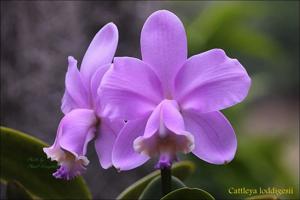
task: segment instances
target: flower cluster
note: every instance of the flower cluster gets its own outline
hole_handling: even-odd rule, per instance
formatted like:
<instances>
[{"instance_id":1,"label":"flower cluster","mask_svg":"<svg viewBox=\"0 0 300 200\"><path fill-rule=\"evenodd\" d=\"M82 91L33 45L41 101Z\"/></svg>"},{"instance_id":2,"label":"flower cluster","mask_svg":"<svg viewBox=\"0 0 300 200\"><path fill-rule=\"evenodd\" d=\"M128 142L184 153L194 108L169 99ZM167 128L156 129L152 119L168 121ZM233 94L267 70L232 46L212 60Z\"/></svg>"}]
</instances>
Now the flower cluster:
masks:
<instances>
[{"instance_id":1,"label":"flower cluster","mask_svg":"<svg viewBox=\"0 0 300 200\"><path fill-rule=\"evenodd\" d=\"M237 146L237 141L233 128L220 110L230 107L240 102L246 97L252 81L238 60L229 58L222 49L213 49L187 58L187 40L184 26L177 16L167 10L161 10L154 13L146 20L141 33L141 49L142 59L130 57L113 57L117 46L118 38L118 32L116 26L110 23L103 27L96 35L89 47L83 59L80 70L77 69L77 61L69 56L69 67L66 77L66 89L62 102L62 110L65 115L59 125L57 134L54 144L48 148L44 148L45 153L52 159L58 161L60 168L53 175L58 178L69 179L81 174L89 162L85 155L88 142L95 138L95 147L98 154L100 163L103 168L113 166L119 170L128 170L138 167L152 157L158 157L157 168L170 167L177 158L178 153L187 153L191 152L204 161L215 164L224 164L230 162L234 157Z\"/></svg>"}]
</instances>

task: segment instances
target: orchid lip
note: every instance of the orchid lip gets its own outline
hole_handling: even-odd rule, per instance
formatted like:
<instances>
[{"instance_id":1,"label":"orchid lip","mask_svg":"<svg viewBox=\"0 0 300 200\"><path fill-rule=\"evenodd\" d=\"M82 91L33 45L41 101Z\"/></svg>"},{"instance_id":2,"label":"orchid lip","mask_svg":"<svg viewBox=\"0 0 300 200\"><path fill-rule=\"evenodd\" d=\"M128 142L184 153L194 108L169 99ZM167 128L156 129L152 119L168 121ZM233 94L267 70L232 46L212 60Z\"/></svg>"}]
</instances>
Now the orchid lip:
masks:
<instances>
[{"instance_id":1,"label":"orchid lip","mask_svg":"<svg viewBox=\"0 0 300 200\"><path fill-rule=\"evenodd\" d=\"M153 111L152 116L152 120L156 116L159 121L157 124L158 126L155 133L137 137L133 143L134 150L139 153L152 157L159 156L162 163L168 165L174 161L178 152L187 153L191 152L194 148L194 139L193 135L188 132L184 130L170 130L173 128L168 125L164 118L170 107L178 113L179 105L173 100L163 100L157 107L155 111Z\"/></svg>"},{"instance_id":2,"label":"orchid lip","mask_svg":"<svg viewBox=\"0 0 300 200\"><path fill-rule=\"evenodd\" d=\"M159 156L159 160L155 166L156 169L170 168L171 167L173 162L178 161L177 154L179 152L181 152L185 154L190 153L194 148L195 147L194 142L194 137L190 134L185 135L187 136L180 136L181 141L182 140L186 140L183 144L177 143L173 140L176 136L169 135L171 134L175 135L174 133L170 133L169 129L164 129L168 131L169 132L164 132L163 138L161 133L156 135L154 139L152 140L149 138L138 137L134 142L133 146L136 152L138 152L141 154L153 157Z\"/></svg>"},{"instance_id":3,"label":"orchid lip","mask_svg":"<svg viewBox=\"0 0 300 200\"><path fill-rule=\"evenodd\" d=\"M55 178L69 180L81 175L86 170L86 166L90 163L86 156L79 156L76 154L69 152L66 150L60 148L58 149L54 149L50 147L49 148L45 148L43 149L47 156L49 158L53 161L57 161L60 167L58 168L56 172L52 173Z\"/></svg>"}]
</instances>

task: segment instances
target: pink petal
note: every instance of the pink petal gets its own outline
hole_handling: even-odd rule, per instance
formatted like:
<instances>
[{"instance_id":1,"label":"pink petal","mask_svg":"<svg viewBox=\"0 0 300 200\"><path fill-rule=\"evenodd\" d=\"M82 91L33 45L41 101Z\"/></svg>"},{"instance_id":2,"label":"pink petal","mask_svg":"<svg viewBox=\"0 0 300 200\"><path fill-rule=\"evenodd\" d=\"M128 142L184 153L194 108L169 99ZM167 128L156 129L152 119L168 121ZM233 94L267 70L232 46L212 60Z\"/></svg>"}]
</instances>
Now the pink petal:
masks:
<instances>
[{"instance_id":1,"label":"pink petal","mask_svg":"<svg viewBox=\"0 0 300 200\"><path fill-rule=\"evenodd\" d=\"M159 11L155 12L146 20L141 33L141 49L143 61L151 65L151 66L156 73L160 79L163 85L165 91L165 95L167 96L171 95L171 90L173 86L173 81L174 77L179 69L187 59L187 42L185 30L183 25L179 18L174 14L168 11L164 10Z\"/></svg>"},{"instance_id":2,"label":"pink petal","mask_svg":"<svg viewBox=\"0 0 300 200\"><path fill-rule=\"evenodd\" d=\"M137 137L142 135L144 131L147 119L148 118L141 118L143 119L128 121L126 124L119 134L116 140L113 148L112 157L112 161L114 166L118 169L122 171L125 170L129 170L137 167L145 163L149 158L148 156L135 152L135 151L133 147L133 142Z\"/></svg>"},{"instance_id":3,"label":"pink petal","mask_svg":"<svg viewBox=\"0 0 300 200\"><path fill-rule=\"evenodd\" d=\"M111 62L113 58L117 47L118 39L118 30L116 26L112 23L109 23L103 27L95 36L89 46L86 52L82 61L81 67L81 71L84 78L86 82L87 85L89 81L90 81L92 76L97 69L99 67L103 65L111 63Z\"/></svg>"},{"instance_id":4,"label":"pink petal","mask_svg":"<svg viewBox=\"0 0 300 200\"><path fill-rule=\"evenodd\" d=\"M101 167L105 169L111 167L112 163L112 151L113 145L118 134L121 129L124 125L124 121L118 120L113 121L109 119L102 118L100 124L100 129L97 130L97 137L95 141L95 148L97 152Z\"/></svg>"},{"instance_id":5,"label":"pink petal","mask_svg":"<svg viewBox=\"0 0 300 200\"><path fill-rule=\"evenodd\" d=\"M188 131L194 135L195 145L193 152L196 156L205 161L214 164L225 164L231 161L234 157L237 147L237 140L233 129L228 121L220 111L202 114L189 112L185 112L183 114L187 131Z\"/></svg>"},{"instance_id":6,"label":"pink petal","mask_svg":"<svg viewBox=\"0 0 300 200\"><path fill-rule=\"evenodd\" d=\"M73 57L69 56L68 59L68 70L66 74L65 82L66 88L64 96L63 96L61 109L64 114L66 114L72 110L78 108L88 108L90 107L87 89L84 85L80 72L78 70L77 66L77 62Z\"/></svg>"},{"instance_id":7,"label":"pink petal","mask_svg":"<svg viewBox=\"0 0 300 200\"><path fill-rule=\"evenodd\" d=\"M73 110L74 109L79 107L73 100L71 96L69 95L67 90L65 90L63 97L61 101L61 109L64 114L66 114Z\"/></svg>"},{"instance_id":8,"label":"pink petal","mask_svg":"<svg viewBox=\"0 0 300 200\"><path fill-rule=\"evenodd\" d=\"M107 64L100 67L96 70L92 77L90 87L90 91L91 95L90 95L92 99L93 107L96 113L99 114L101 111L101 99L99 95L98 97L97 91L101 83L102 79L104 75L107 71L110 68L111 64Z\"/></svg>"},{"instance_id":9,"label":"pink petal","mask_svg":"<svg viewBox=\"0 0 300 200\"><path fill-rule=\"evenodd\" d=\"M61 148L70 152L76 156L86 155L87 143L93 139L95 134L95 128L97 121L95 114L92 110L84 109L75 109L66 115L61 121L59 126L58 135L58 142Z\"/></svg>"},{"instance_id":10,"label":"pink petal","mask_svg":"<svg viewBox=\"0 0 300 200\"><path fill-rule=\"evenodd\" d=\"M142 135L146 138L150 137L155 133L163 126L165 126L174 133L177 134L181 134L185 129L183 118L178 110L178 104L173 100L163 100L154 110L150 116L147 122L144 135Z\"/></svg>"},{"instance_id":11,"label":"pink petal","mask_svg":"<svg viewBox=\"0 0 300 200\"><path fill-rule=\"evenodd\" d=\"M160 83L156 75L145 63L138 59L127 57L120 57L114 59L113 67L104 75L99 91L99 95L104 106L103 116L107 116L111 118L118 118L130 120L139 118L150 113L161 100L162 98L162 91Z\"/></svg>"},{"instance_id":12,"label":"pink petal","mask_svg":"<svg viewBox=\"0 0 300 200\"><path fill-rule=\"evenodd\" d=\"M162 111L162 119L166 127L173 132L179 135L182 135L183 131L185 131L185 128L184 121L180 112L179 111L179 107L176 101L172 100L164 100L163 103L161 113Z\"/></svg>"},{"instance_id":13,"label":"pink petal","mask_svg":"<svg viewBox=\"0 0 300 200\"><path fill-rule=\"evenodd\" d=\"M243 66L235 59L228 58L222 49L214 49L209 51L199 54L188 59L188 60L180 70L175 80L175 92L176 90L175 98L179 103L183 110L192 110L203 113L220 110L229 107L242 101L247 95L251 84L251 80Z\"/></svg>"}]
</instances>

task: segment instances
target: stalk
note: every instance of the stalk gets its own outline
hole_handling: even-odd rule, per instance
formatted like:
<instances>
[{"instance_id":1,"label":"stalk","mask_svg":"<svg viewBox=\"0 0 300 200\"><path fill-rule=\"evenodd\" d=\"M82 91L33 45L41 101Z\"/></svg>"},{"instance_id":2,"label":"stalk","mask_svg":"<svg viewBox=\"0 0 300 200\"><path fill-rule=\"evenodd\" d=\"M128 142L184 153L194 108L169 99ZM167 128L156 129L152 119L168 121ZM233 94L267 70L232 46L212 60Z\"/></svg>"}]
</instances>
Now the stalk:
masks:
<instances>
[{"instance_id":1,"label":"stalk","mask_svg":"<svg viewBox=\"0 0 300 200\"><path fill-rule=\"evenodd\" d=\"M171 168L169 167L165 167L161 168L161 175L162 191L162 195L164 196L170 192L171 192Z\"/></svg>"}]
</instances>

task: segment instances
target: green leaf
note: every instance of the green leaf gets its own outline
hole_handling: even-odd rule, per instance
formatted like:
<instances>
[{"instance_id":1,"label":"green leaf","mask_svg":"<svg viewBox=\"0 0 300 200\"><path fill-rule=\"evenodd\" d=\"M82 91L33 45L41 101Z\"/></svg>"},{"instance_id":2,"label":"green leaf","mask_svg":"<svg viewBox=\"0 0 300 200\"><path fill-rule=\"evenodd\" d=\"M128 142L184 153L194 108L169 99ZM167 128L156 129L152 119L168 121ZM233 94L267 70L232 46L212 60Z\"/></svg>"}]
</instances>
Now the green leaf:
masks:
<instances>
[{"instance_id":1,"label":"green leaf","mask_svg":"<svg viewBox=\"0 0 300 200\"><path fill-rule=\"evenodd\" d=\"M254 196L247 198L245 199L247 200L279 200L279 198L274 195L256 195L258 196Z\"/></svg>"},{"instance_id":2,"label":"green leaf","mask_svg":"<svg viewBox=\"0 0 300 200\"><path fill-rule=\"evenodd\" d=\"M71 181L67 181L56 179L51 174L56 170L57 166L56 162L51 162L46 156L43 151L42 148L49 145L37 139L19 131L4 127L0 127L1 133L1 160L0 164L1 172L1 180L8 182L12 180L18 181L21 184L31 193L43 199L60 199L64 198L71 199L91 199L91 195L83 179L79 177Z\"/></svg>"},{"instance_id":3,"label":"green leaf","mask_svg":"<svg viewBox=\"0 0 300 200\"><path fill-rule=\"evenodd\" d=\"M139 198L139 200L154 199L159 199L163 196L162 193L162 187L161 178L162 177L158 176L149 183L142 193ZM184 183L183 183L177 178L173 176L171 178L171 189L172 191L180 188L185 187Z\"/></svg>"},{"instance_id":4,"label":"green leaf","mask_svg":"<svg viewBox=\"0 0 300 200\"><path fill-rule=\"evenodd\" d=\"M160 175L160 172L161 171L157 170L139 180L130 186L121 193L121 194L116 198L120 200L127 199L137 199L149 183L156 177ZM184 180L186 178L195 171L195 165L190 161L183 161L181 162L175 163L172 167L172 175L180 179L180 180Z\"/></svg>"},{"instance_id":5,"label":"green leaf","mask_svg":"<svg viewBox=\"0 0 300 200\"><path fill-rule=\"evenodd\" d=\"M25 200L40 199L36 197L28 191L27 192L26 188L16 181L9 181L7 184L6 196L8 200L13 199L21 199Z\"/></svg>"},{"instance_id":6,"label":"green leaf","mask_svg":"<svg viewBox=\"0 0 300 200\"><path fill-rule=\"evenodd\" d=\"M214 200L215 198L207 192L203 190L196 188L190 188L184 187L186 188L181 188L173 191L161 198L161 200L183 200L181 199L190 200Z\"/></svg>"}]
</instances>

